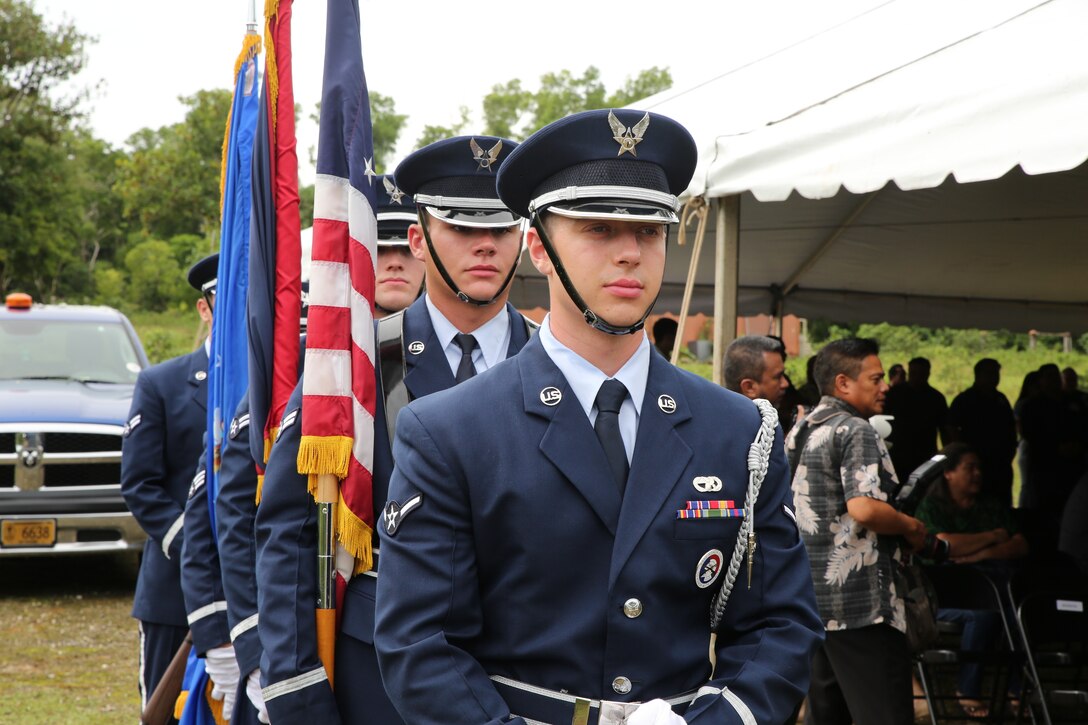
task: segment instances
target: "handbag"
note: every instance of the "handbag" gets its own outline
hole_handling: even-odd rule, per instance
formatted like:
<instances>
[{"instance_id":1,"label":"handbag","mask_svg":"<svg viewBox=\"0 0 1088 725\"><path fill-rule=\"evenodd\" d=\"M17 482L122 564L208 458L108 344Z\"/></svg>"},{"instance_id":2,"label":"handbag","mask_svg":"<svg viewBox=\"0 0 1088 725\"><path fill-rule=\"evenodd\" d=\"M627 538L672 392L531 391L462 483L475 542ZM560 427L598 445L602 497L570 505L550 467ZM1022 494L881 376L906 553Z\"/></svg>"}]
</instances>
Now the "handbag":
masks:
<instances>
[{"instance_id":1,"label":"handbag","mask_svg":"<svg viewBox=\"0 0 1088 725\"><path fill-rule=\"evenodd\" d=\"M906 635L909 649L912 654L917 654L931 647L938 640L937 610L938 606L936 593L931 581L920 564L899 562L896 569L895 579L897 592L904 603L906 624Z\"/></svg>"}]
</instances>

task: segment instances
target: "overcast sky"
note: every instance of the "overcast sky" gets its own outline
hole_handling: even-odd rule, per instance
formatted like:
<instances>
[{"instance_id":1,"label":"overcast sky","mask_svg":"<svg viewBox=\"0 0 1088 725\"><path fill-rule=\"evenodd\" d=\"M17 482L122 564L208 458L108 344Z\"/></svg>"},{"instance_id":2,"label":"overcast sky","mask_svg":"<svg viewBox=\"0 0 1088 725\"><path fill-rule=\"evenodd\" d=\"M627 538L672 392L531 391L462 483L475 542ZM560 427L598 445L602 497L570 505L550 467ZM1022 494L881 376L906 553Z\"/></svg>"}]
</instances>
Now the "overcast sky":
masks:
<instances>
[{"instance_id":1,"label":"overcast sky","mask_svg":"<svg viewBox=\"0 0 1088 725\"><path fill-rule=\"evenodd\" d=\"M370 89L393 97L398 111L409 116L398 147L398 157L409 152L425 124L454 124L464 104L479 123L481 101L493 85L520 78L526 88L535 89L542 74L567 69L579 77L590 64L599 68L608 91L650 66L669 67L677 87L699 82L809 36L872 7L898 0L722 0L681 3L610 0L549 0L537 3L484 0L456 3L446 0L360 1L364 63ZM233 64L240 48L251 0L190 0L181 3L158 0L37 0L34 5L51 23L67 17L82 32L97 38L88 50L89 62L77 81L82 87L95 87L88 105L90 123L97 135L118 146L143 126L155 128L182 120L184 111L177 98L204 88L231 88ZM298 131L302 183L313 181L308 149L316 144L316 127L307 119L320 97L326 6L324 0L296 0L292 25L295 99L304 108Z\"/></svg>"}]
</instances>

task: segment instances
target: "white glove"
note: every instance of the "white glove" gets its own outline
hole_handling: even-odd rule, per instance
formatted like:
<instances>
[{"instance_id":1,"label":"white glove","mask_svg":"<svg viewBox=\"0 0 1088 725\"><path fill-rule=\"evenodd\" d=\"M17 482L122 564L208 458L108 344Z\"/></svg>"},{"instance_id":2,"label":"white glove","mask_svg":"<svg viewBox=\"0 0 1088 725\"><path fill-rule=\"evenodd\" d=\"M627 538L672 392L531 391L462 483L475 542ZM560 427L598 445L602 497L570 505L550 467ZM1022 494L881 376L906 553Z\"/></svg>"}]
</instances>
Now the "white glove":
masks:
<instances>
[{"instance_id":1,"label":"white glove","mask_svg":"<svg viewBox=\"0 0 1088 725\"><path fill-rule=\"evenodd\" d=\"M258 719L260 723L268 724L270 721L262 693L260 681L261 671L259 668L251 672L246 681L246 693L249 700L258 712Z\"/></svg>"},{"instance_id":2,"label":"white glove","mask_svg":"<svg viewBox=\"0 0 1088 725\"><path fill-rule=\"evenodd\" d=\"M686 725L686 721L672 710L669 704L661 699L655 699L640 705L626 721L627 725Z\"/></svg>"},{"instance_id":3,"label":"white glove","mask_svg":"<svg viewBox=\"0 0 1088 725\"><path fill-rule=\"evenodd\" d=\"M205 665L206 671L213 684L211 695L212 699L223 701L223 719L229 721L232 715L240 674L232 644L210 649L205 654Z\"/></svg>"}]
</instances>

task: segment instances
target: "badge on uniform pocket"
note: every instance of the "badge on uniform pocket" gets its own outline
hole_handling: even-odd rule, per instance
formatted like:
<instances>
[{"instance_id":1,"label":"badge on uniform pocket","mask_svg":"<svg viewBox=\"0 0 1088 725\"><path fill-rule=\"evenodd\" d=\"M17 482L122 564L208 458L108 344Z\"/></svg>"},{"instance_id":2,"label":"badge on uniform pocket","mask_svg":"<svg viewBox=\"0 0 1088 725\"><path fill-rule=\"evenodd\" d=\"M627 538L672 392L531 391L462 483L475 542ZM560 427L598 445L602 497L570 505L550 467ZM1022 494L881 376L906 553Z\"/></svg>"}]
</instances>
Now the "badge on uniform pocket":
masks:
<instances>
[{"instance_id":1,"label":"badge on uniform pocket","mask_svg":"<svg viewBox=\"0 0 1088 725\"><path fill-rule=\"evenodd\" d=\"M744 509L735 507L735 500L688 500L684 509L677 510L676 519L700 519L723 518L744 518Z\"/></svg>"}]
</instances>

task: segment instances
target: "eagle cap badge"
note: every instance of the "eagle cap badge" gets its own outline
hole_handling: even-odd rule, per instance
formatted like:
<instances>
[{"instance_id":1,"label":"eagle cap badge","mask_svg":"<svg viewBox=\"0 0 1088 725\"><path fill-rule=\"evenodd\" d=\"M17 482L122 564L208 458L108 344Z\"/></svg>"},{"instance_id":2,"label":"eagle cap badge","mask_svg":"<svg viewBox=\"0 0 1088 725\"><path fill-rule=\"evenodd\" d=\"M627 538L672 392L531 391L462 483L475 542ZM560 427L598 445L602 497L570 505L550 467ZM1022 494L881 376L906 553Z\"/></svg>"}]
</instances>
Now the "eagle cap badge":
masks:
<instances>
[{"instance_id":1,"label":"eagle cap badge","mask_svg":"<svg viewBox=\"0 0 1088 725\"><path fill-rule=\"evenodd\" d=\"M389 196L392 203L400 205L405 194L394 184L387 177L383 179L384 186L386 191Z\"/></svg>"},{"instance_id":2,"label":"eagle cap badge","mask_svg":"<svg viewBox=\"0 0 1088 725\"><path fill-rule=\"evenodd\" d=\"M500 140L490 149L486 151L482 148L474 138L470 138L469 144L473 154L473 160L478 163L480 169L485 170L492 171L492 165L497 162L502 149L502 141Z\"/></svg>"},{"instance_id":3,"label":"eagle cap badge","mask_svg":"<svg viewBox=\"0 0 1088 725\"><path fill-rule=\"evenodd\" d=\"M641 142L650 123L650 118L648 112L633 126L629 128L624 125L611 109L607 118L613 134L613 138L620 146L617 157L629 152L632 156L637 157L636 146Z\"/></svg>"}]
</instances>

